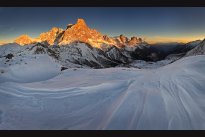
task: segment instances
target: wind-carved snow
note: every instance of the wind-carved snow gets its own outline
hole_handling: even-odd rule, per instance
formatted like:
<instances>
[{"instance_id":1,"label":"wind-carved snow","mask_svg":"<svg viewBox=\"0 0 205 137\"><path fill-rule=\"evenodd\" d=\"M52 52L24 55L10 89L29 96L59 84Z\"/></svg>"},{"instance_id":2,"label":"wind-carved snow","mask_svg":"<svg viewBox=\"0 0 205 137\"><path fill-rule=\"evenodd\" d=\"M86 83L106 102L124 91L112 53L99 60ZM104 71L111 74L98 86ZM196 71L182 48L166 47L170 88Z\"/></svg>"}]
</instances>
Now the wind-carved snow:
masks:
<instances>
[{"instance_id":1,"label":"wind-carved snow","mask_svg":"<svg viewBox=\"0 0 205 137\"><path fill-rule=\"evenodd\" d=\"M2 72L0 79L0 83L3 82L7 81L22 82L32 82L37 81L46 80L58 75L60 70L60 65L56 63L53 59L46 54L40 54L38 55L33 55L19 56L14 57L14 59L10 60L9 64L10 66L3 64L3 60L1 57L0 69Z\"/></svg>"},{"instance_id":2,"label":"wind-carved snow","mask_svg":"<svg viewBox=\"0 0 205 137\"><path fill-rule=\"evenodd\" d=\"M171 64L155 69L119 68L95 69L68 69L57 73L57 69L52 70L52 67L44 68L44 74L51 76L49 79L36 80L35 75L43 70L39 69L33 70L35 63L30 67L30 73L34 73L33 77L26 77L29 71L29 69L25 69L25 76L21 72L22 79L14 82L14 80L6 77L11 75L12 71L10 71L15 65L10 68L0 76L0 78L4 77L4 81L0 82L0 129L89 129L124 129L141 129L145 130L150 129L205 129L205 94L204 89L205 75L205 55L186 57ZM53 61L44 56L40 64ZM31 82L25 83L26 79ZM50 75L55 73L55 77ZM53 62L54 66L57 65Z\"/></svg>"}]
</instances>

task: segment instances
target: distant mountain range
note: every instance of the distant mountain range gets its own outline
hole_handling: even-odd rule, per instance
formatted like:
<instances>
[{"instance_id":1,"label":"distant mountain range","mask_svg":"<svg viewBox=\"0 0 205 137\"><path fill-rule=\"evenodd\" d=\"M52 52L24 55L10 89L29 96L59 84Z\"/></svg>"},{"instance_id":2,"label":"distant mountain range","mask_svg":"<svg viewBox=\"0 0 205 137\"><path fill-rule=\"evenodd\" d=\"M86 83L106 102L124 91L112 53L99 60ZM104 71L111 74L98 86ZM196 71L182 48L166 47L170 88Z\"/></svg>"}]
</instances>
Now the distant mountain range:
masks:
<instances>
[{"instance_id":1,"label":"distant mountain range","mask_svg":"<svg viewBox=\"0 0 205 137\"><path fill-rule=\"evenodd\" d=\"M105 44L111 46L121 47L128 46L135 46L136 44L145 43L142 39L142 38L133 37L130 39L122 35L121 35L118 37L113 38L106 35L101 34L101 33L94 29L89 28L83 19L78 19L76 23L77 24L68 24L66 29L64 30L60 28L54 27L51 30L47 32L41 33L39 37L37 38L32 38L26 35L22 35L15 40L16 43L22 45L26 45L35 43L40 42L46 42L50 45L58 45L62 46L63 45L67 45L74 42L78 41L82 42L87 43L93 47L99 48L103 48L104 43Z\"/></svg>"},{"instance_id":2,"label":"distant mountain range","mask_svg":"<svg viewBox=\"0 0 205 137\"><path fill-rule=\"evenodd\" d=\"M108 35L104 35L94 29L89 28L83 19L78 19L76 24L68 24L66 30L60 29L62 28L53 27L50 31L42 33L36 38L32 38L26 35L22 35L17 38L14 43L6 44L0 47L0 53L1 57L8 57L8 55L19 56L25 56L28 54L47 54L53 58L57 61L63 66L67 68L72 67L83 67L100 68L113 67L121 64L122 66L131 63L135 60L140 60L156 62L165 59L172 59L176 60L184 56L194 55L198 54L204 54L205 52L200 50L204 50L204 41L198 40L184 44L182 43L164 43L150 44L145 41L139 37L132 37L130 39L123 35L115 37L109 37Z\"/></svg>"}]
</instances>

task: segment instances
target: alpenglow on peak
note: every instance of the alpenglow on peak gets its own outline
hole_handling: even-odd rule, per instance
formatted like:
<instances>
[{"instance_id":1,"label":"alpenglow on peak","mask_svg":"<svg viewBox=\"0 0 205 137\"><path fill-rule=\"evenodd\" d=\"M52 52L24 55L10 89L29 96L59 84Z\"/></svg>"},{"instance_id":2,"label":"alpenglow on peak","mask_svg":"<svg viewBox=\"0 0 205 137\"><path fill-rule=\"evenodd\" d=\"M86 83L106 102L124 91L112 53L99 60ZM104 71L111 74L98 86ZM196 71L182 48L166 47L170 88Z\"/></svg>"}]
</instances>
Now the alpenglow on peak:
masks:
<instances>
[{"instance_id":1,"label":"alpenglow on peak","mask_svg":"<svg viewBox=\"0 0 205 137\"><path fill-rule=\"evenodd\" d=\"M38 38L32 39L28 35L26 39L24 36L20 36L17 40L15 40L16 43L22 45L26 45L38 42L46 42L50 45L57 45L61 46L64 45L68 45L73 42L83 42L88 44L94 47L99 48L100 48L105 44L109 46L123 47L124 46L134 46L142 42L141 39L142 38L133 37L130 41L127 37L123 36L124 38L122 41L122 36L121 36L117 38L109 37L108 35L104 34L104 35L95 29L92 29L88 27L84 19L80 18L79 18L75 24L68 24L66 29L64 30L60 28L54 27L50 30L48 32L44 32L40 34Z\"/></svg>"}]
</instances>

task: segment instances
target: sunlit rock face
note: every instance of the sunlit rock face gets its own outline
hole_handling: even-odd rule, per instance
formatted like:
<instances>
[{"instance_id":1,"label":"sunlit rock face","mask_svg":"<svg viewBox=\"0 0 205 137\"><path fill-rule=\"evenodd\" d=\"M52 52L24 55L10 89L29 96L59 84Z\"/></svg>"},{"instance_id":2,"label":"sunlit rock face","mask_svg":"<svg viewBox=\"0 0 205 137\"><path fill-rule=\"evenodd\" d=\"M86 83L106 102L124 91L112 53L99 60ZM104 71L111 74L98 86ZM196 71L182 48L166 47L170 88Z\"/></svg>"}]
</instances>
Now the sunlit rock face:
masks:
<instances>
[{"instance_id":1,"label":"sunlit rock face","mask_svg":"<svg viewBox=\"0 0 205 137\"><path fill-rule=\"evenodd\" d=\"M0 42L0 45L7 44L4 42Z\"/></svg>"},{"instance_id":2,"label":"sunlit rock face","mask_svg":"<svg viewBox=\"0 0 205 137\"><path fill-rule=\"evenodd\" d=\"M65 45L75 41L79 41L91 44L93 46L98 46L97 43L97 41L103 40L103 35L101 33L94 29L90 29L87 25L83 19L78 19L76 24L72 25L70 23L67 27L67 28L59 40L59 45Z\"/></svg>"},{"instance_id":3,"label":"sunlit rock face","mask_svg":"<svg viewBox=\"0 0 205 137\"><path fill-rule=\"evenodd\" d=\"M50 45L54 45L54 44L57 40L60 34L62 34L63 30L63 29L55 27L53 27L50 31L43 33L41 33L38 39L40 39L41 42L45 41L49 43Z\"/></svg>"},{"instance_id":4,"label":"sunlit rock face","mask_svg":"<svg viewBox=\"0 0 205 137\"><path fill-rule=\"evenodd\" d=\"M137 44L138 43L142 42L136 37L131 37L131 39L128 43L128 45L132 46Z\"/></svg>"},{"instance_id":5,"label":"sunlit rock face","mask_svg":"<svg viewBox=\"0 0 205 137\"><path fill-rule=\"evenodd\" d=\"M128 42L128 38L121 34L120 37L121 42L124 44L126 44Z\"/></svg>"},{"instance_id":6,"label":"sunlit rock face","mask_svg":"<svg viewBox=\"0 0 205 137\"><path fill-rule=\"evenodd\" d=\"M102 34L95 29L93 29L89 28L85 21L82 19L78 19L76 23L74 24L68 24L65 30L64 30L60 28L54 27L50 30L47 32L41 33L39 37L34 39L30 38L29 36L25 35L20 36L15 42L21 45L25 45L37 42L47 42L50 46L57 45L61 46L64 45L69 45L69 44L77 41L89 44L93 47L99 48L103 48L101 47L106 44L108 46L114 46L120 48L124 47L125 46L138 46L136 45L143 41L142 40L141 38L133 37L130 39L123 35L121 35L115 38L111 37L107 36L109 35Z\"/></svg>"},{"instance_id":7,"label":"sunlit rock face","mask_svg":"<svg viewBox=\"0 0 205 137\"><path fill-rule=\"evenodd\" d=\"M14 42L20 45L25 45L33 43L34 40L30 37L29 36L24 34L24 35L19 36Z\"/></svg>"}]
</instances>

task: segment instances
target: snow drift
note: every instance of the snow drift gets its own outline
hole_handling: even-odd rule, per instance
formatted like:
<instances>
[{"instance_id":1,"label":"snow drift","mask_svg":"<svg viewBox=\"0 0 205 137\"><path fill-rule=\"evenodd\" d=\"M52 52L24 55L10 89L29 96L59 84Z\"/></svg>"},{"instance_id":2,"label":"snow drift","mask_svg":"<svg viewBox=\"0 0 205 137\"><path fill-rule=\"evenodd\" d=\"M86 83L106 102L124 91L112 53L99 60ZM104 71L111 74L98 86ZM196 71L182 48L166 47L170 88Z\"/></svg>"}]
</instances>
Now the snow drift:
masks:
<instances>
[{"instance_id":1,"label":"snow drift","mask_svg":"<svg viewBox=\"0 0 205 137\"><path fill-rule=\"evenodd\" d=\"M140 129L146 130L151 129L205 129L205 94L204 89L205 75L205 55L198 55L184 58L166 66L155 69L118 68L97 69L68 69L62 72L54 70L50 67L46 68L45 72L55 72L55 77L48 73L44 73L52 76L43 81L36 81L35 77L27 83L23 80L27 78L27 73L21 73L22 77L16 76L15 77L22 80L15 81L6 77L11 75L13 71L8 71L4 72L4 80L0 84L0 129L86 129L121 129L125 130ZM34 72L31 68L30 73ZM43 62L47 62L46 58Z\"/></svg>"}]
</instances>

